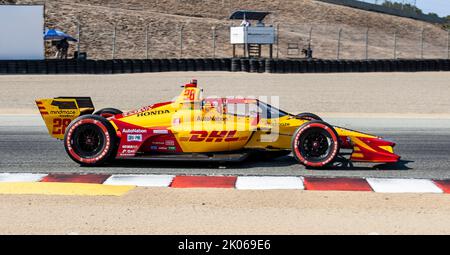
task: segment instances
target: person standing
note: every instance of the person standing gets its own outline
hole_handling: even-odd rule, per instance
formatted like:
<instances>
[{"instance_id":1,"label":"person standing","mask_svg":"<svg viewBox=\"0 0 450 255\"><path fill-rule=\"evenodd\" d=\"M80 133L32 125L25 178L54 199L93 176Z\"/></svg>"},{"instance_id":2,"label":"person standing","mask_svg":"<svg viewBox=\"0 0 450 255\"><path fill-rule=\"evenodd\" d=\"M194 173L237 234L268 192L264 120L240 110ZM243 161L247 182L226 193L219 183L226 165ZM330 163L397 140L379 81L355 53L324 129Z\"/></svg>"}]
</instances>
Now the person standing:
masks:
<instances>
[{"instance_id":1,"label":"person standing","mask_svg":"<svg viewBox=\"0 0 450 255\"><path fill-rule=\"evenodd\" d=\"M61 52L60 59L67 59L68 55L69 44L67 39L65 38L60 42L61 44Z\"/></svg>"}]
</instances>

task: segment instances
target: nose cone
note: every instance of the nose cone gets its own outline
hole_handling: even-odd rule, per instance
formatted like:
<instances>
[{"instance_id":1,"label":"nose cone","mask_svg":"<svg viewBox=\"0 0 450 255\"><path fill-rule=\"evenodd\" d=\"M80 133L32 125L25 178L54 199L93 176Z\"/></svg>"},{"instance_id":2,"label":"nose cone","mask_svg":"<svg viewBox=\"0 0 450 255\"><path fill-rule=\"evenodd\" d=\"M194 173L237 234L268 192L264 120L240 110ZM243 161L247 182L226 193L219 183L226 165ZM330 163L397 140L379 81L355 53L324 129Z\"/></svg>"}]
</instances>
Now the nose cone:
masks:
<instances>
[{"instance_id":1,"label":"nose cone","mask_svg":"<svg viewBox=\"0 0 450 255\"><path fill-rule=\"evenodd\" d=\"M400 156L395 154L393 148L396 144L394 142L388 141L378 137L374 138L360 137L356 137L352 139L354 146L354 151L352 154L352 160L357 161L371 162L384 163L395 163L400 160Z\"/></svg>"}]
</instances>

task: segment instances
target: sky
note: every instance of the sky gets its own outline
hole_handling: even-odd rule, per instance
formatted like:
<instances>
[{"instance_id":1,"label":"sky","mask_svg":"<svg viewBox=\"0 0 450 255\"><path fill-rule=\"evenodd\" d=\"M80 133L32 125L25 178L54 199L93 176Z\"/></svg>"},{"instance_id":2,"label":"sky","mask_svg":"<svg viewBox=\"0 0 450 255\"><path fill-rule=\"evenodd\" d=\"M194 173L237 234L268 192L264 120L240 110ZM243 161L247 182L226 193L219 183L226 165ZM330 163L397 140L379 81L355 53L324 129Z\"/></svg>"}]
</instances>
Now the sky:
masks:
<instances>
[{"instance_id":1,"label":"sky","mask_svg":"<svg viewBox=\"0 0 450 255\"><path fill-rule=\"evenodd\" d=\"M416 4L418 8L422 9L424 13L428 13L433 12L438 14L439 16L444 17L450 15L450 0L416 0ZM409 3L414 4L414 0L392 0L390 1ZM376 0L362 0L362 1L374 3ZM383 0L377 0L378 4L383 2Z\"/></svg>"}]
</instances>

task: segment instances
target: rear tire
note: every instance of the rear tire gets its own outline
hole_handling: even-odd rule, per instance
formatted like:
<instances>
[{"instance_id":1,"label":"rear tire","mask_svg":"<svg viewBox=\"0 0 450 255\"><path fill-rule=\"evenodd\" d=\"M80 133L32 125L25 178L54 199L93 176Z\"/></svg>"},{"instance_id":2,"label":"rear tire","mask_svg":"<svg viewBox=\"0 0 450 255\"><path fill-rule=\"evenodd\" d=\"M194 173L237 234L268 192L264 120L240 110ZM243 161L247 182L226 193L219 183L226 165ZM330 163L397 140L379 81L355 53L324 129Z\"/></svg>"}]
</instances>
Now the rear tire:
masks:
<instances>
[{"instance_id":1,"label":"rear tire","mask_svg":"<svg viewBox=\"0 0 450 255\"><path fill-rule=\"evenodd\" d=\"M112 117L117 114L121 114L124 113L120 110L113 108L104 108L95 112L94 115L103 116L101 117L107 118Z\"/></svg>"},{"instance_id":2,"label":"rear tire","mask_svg":"<svg viewBox=\"0 0 450 255\"><path fill-rule=\"evenodd\" d=\"M111 124L103 117L95 115L83 115L74 120L67 128L64 138L64 144L66 151L72 160L84 166L97 166L102 164L113 157L114 157L117 150L117 143L118 139L116 135L115 130Z\"/></svg>"},{"instance_id":3,"label":"rear tire","mask_svg":"<svg viewBox=\"0 0 450 255\"><path fill-rule=\"evenodd\" d=\"M313 120L304 124L297 129L292 138L291 143L291 147L295 158L301 163L308 167L319 168L333 163L338 155L340 147L339 138L337 133L331 125L322 121Z\"/></svg>"}]
</instances>

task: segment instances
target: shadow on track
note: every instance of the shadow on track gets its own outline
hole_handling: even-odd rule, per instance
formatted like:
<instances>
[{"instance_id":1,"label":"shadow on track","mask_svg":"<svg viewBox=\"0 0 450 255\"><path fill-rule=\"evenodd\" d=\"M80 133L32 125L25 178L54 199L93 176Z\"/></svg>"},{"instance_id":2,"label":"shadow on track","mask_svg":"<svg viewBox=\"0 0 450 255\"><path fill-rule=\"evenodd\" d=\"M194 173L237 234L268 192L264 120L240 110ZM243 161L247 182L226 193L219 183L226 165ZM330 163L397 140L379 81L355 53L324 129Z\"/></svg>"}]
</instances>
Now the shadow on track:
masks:
<instances>
[{"instance_id":1,"label":"shadow on track","mask_svg":"<svg viewBox=\"0 0 450 255\"><path fill-rule=\"evenodd\" d=\"M265 160L250 158L242 162L226 162L222 163L216 162L207 162L177 161L173 162L167 161L148 161L128 159L118 160L105 165L105 167L138 168L167 168L165 169L174 168L203 169L214 168L218 169L223 168L244 169L259 168L279 168L293 166L293 167L297 166L301 169L305 169L304 165L299 164L292 156L284 156L276 159ZM332 166L317 169L313 168L306 168L308 170L323 171L335 171L339 170L352 171L363 171L386 170L399 170L404 171L412 169L406 165L415 161L401 160L394 164L381 164L365 163L356 165L349 161L344 159L340 159Z\"/></svg>"},{"instance_id":2,"label":"shadow on track","mask_svg":"<svg viewBox=\"0 0 450 255\"><path fill-rule=\"evenodd\" d=\"M385 170L397 170L404 171L413 169L409 167L406 165L415 161L403 160L398 161L400 162L394 163L386 163L380 164L366 163L368 164L362 163L365 165L363 166L360 165L356 166L351 162L347 160L346 162L336 162L333 166L317 169L313 169L318 171L325 170L333 170L356 171L362 171Z\"/></svg>"}]
</instances>

